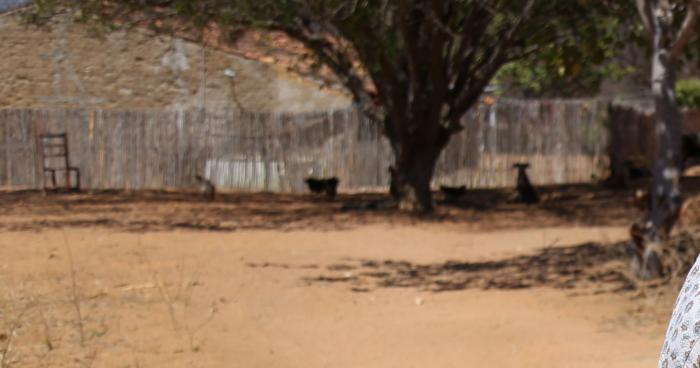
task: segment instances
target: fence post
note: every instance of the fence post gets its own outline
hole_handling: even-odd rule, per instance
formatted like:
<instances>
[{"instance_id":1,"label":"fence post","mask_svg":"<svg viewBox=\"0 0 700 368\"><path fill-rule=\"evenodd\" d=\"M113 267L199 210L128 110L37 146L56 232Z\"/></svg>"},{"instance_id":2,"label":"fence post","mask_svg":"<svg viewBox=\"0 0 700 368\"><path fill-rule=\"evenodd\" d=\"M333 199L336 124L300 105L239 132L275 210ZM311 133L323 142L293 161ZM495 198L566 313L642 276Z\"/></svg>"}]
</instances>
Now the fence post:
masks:
<instances>
[{"instance_id":1,"label":"fence post","mask_svg":"<svg viewBox=\"0 0 700 368\"><path fill-rule=\"evenodd\" d=\"M554 152L556 156L561 157L564 155L564 150L563 139L565 139L565 134L566 130L563 121L558 119L563 115L562 110L563 106L560 104L552 104L552 115L551 117L556 128L556 140ZM554 160L554 180L556 184L560 184L564 183L564 173L566 169L566 164L565 160Z\"/></svg>"},{"instance_id":2,"label":"fence post","mask_svg":"<svg viewBox=\"0 0 700 368\"><path fill-rule=\"evenodd\" d=\"M184 180L185 174L184 155L186 147L186 141L184 133L185 121L186 118L184 109L181 105L178 109L177 122L176 128L177 142L176 148L177 152L177 163L175 176L171 185L175 187L181 187Z\"/></svg>"},{"instance_id":3,"label":"fence post","mask_svg":"<svg viewBox=\"0 0 700 368\"><path fill-rule=\"evenodd\" d=\"M5 118L0 125L2 132L3 146L5 150L3 166L3 172L4 176L3 181L3 185L10 188L10 178L11 174L9 168L10 153L9 146L9 141L7 133L8 120L5 115ZM3 115L7 114L6 110Z\"/></svg>"},{"instance_id":4,"label":"fence post","mask_svg":"<svg viewBox=\"0 0 700 368\"><path fill-rule=\"evenodd\" d=\"M38 142L40 131L39 123L35 119L27 120L27 112L23 111L21 114L23 123L30 124L31 131L28 143L31 145L31 151L34 158L34 174L33 187L36 189L45 189L45 180L42 162L43 158L39 154Z\"/></svg>"},{"instance_id":5,"label":"fence post","mask_svg":"<svg viewBox=\"0 0 700 368\"><path fill-rule=\"evenodd\" d=\"M493 104L488 106L488 141L489 163L489 168L491 172L492 176L497 167L496 162L498 151L497 143L498 141L498 124L496 111L498 102L496 102ZM479 185L484 185L489 186L485 181L479 183Z\"/></svg>"},{"instance_id":6,"label":"fence post","mask_svg":"<svg viewBox=\"0 0 700 368\"><path fill-rule=\"evenodd\" d=\"M0 137L2 140L2 145L1 147L5 148L5 153L1 163L0 169L3 169L0 173L0 186L10 187L8 181L9 177L6 172L7 162L9 159L9 152L7 152L7 140L5 134L6 127L8 118L4 115L5 119L0 120ZM2 114L6 115L7 111L3 111Z\"/></svg>"},{"instance_id":7,"label":"fence post","mask_svg":"<svg viewBox=\"0 0 700 368\"><path fill-rule=\"evenodd\" d=\"M18 150L14 146L13 142L10 137L10 123L7 122L3 124L3 139L5 151L5 164L4 162L6 180L5 180L7 187L12 187L14 182L12 173L12 169L13 161L10 157L11 152L15 152ZM21 127L22 122L15 118L11 121ZM16 111L15 116L20 116L19 111Z\"/></svg>"},{"instance_id":8,"label":"fence post","mask_svg":"<svg viewBox=\"0 0 700 368\"><path fill-rule=\"evenodd\" d=\"M267 124L270 116L266 115L259 121L260 125L262 140L261 154L264 167L264 191L270 191L270 178L271 164L269 159L268 148L268 131Z\"/></svg>"}]
</instances>

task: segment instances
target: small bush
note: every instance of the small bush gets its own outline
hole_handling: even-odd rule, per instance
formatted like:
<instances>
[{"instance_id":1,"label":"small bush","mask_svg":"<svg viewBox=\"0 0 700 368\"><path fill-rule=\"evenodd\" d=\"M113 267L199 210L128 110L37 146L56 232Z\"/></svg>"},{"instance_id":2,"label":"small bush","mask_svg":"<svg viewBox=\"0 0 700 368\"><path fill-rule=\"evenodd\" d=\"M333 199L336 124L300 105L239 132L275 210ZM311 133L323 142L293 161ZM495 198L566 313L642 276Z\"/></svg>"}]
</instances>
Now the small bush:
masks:
<instances>
[{"instance_id":1,"label":"small bush","mask_svg":"<svg viewBox=\"0 0 700 368\"><path fill-rule=\"evenodd\" d=\"M684 80L679 80L676 84L676 92L678 104L683 107L695 109L700 109L700 79L686 79Z\"/></svg>"}]
</instances>

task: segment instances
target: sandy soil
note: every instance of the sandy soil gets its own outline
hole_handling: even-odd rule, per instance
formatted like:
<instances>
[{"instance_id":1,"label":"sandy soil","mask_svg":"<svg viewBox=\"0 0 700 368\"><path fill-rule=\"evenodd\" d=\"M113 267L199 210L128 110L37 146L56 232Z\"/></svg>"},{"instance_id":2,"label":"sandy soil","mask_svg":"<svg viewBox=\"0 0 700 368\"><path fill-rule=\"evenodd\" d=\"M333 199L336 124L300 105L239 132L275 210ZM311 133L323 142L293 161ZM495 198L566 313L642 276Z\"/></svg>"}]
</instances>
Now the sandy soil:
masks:
<instances>
[{"instance_id":1,"label":"sandy soil","mask_svg":"<svg viewBox=\"0 0 700 368\"><path fill-rule=\"evenodd\" d=\"M620 242L627 237L624 223L631 217L626 194L576 187L549 191L543 204L533 207L507 203L504 192L490 191L466 199L459 206L443 207L435 217L421 219L379 211L340 211L341 203L329 203L306 196L286 196L229 194L210 204L184 193L112 193L48 196L30 192L0 193L0 353L9 349L2 364L8 367L569 367L654 367L673 295L638 289L627 273ZM340 202L372 197L345 195Z\"/></svg>"}]
</instances>

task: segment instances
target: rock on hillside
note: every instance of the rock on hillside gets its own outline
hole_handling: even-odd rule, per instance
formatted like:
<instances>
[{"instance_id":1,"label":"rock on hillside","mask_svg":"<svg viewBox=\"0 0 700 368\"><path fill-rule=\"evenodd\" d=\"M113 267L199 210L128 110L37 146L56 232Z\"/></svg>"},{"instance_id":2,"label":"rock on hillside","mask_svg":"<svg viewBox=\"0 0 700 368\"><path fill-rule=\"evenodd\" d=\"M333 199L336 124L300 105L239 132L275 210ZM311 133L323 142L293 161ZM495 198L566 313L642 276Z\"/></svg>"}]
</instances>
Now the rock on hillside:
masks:
<instances>
[{"instance_id":1,"label":"rock on hillside","mask_svg":"<svg viewBox=\"0 0 700 368\"><path fill-rule=\"evenodd\" d=\"M317 83L296 76L269 65L184 40L163 35L154 35L145 30L137 29L97 35L85 26L68 22L56 22L49 27L41 29L21 24L15 15L0 16L0 107L85 107L134 109L176 107L232 108L253 111L297 112L343 108L350 104L350 97L339 91L320 87Z\"/></svg>"}]
</instances>

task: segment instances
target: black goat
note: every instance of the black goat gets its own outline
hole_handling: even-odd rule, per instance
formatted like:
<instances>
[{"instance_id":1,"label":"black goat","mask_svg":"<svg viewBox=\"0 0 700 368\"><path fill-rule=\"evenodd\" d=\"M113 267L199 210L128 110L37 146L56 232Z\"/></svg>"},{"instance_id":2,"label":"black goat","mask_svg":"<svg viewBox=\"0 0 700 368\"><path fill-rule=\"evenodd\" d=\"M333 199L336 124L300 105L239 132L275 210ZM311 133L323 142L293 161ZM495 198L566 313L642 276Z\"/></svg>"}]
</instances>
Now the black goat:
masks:
<instances>
[{"instance_id":1,"label":"black goat","mask_svg":"<svg viewBox=\"0 0 700 368\"><path fill-rule=\"evenodd\" d=\"M683 134L681 140L681 146L682 164L684 168L700 163L700 133L690 133L686 134Z\"/></svg>"},{"instance_id":2,"label":"black goat","mask_svg":"<svg viewBox=\"0 0 700 368\"><path fill-rule=\"evenodd\" d=\"M333 199L337 194L337 188L339 181L335 176L330 178L306 178L305 181L309 189L313 193L319 193L317 194L325 193L328 198Z\"/></svg>"},{"instance_id":3,"label":"black goat","mask_svg":"<svg viewBox=\"0 0 700 368\"><path fill-rule=\"evenodd\" d=\"M516 189L518 194L517 197L517 201L524 203L531 204L539 202L539 196L536 190L530 181L527 175L526 170L530 165L527 163L517 163L512 166L517 169L518 173Z\"/></svg>"},{"instance_id":4,"label":"black goat","mask_svg":"<svg viewBox=\"0 0 700 368\"><path fill-rule=\"evenodd\" d=\"M458 187L446 186L440 186L440 190L443 194L446 201L451 202L455 202L459 201L466 192L467 188L463 185Z\"/></svg>"}]
</instances>

